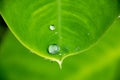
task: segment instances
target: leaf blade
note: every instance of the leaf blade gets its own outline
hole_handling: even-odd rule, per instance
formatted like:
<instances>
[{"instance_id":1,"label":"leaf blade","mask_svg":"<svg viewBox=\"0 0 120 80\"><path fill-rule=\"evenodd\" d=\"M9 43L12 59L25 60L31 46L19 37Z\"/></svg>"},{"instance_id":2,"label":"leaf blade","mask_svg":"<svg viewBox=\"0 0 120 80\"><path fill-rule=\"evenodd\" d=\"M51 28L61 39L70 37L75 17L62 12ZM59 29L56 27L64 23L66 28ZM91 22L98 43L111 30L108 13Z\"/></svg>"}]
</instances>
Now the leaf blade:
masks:
<instances>
[{"instance_id":1,"label":"leaf blade","mask_svg":"<svg viewBox=\"0 0 120 80\"><path fill-rule=\"evenodd\" d=\"M36 0L32 1L27 1L21 0L23 1L15 0L11 0L7 1L5 0L2 2L6 5L3 5L2 9L2 13L1 13L4 18L10 29L20 42L26 47L30 50L38 55L58 62L60 60L61 60L67 56L72 55L74 55L77 51L78 53L82 51L94 44L105 32L110 26L118 14L118 0L114 0L114 4L113 5L113 0L105 0L107 1L102 0L94 1L89 0L79 1L81 0L73 1L52 0L46 1L44 0L40 1ZM53 44L57 44L60 48L60 52L55 55L52 55L48 53L48 46ZM50 24L55 26L55 30L51 31L49 28ZM61 52L62 56L58 54ZM15 16L15 18L12 17ZM57 34L54 33L58 32L57 33Z\"/></svg>"}]
</instances>

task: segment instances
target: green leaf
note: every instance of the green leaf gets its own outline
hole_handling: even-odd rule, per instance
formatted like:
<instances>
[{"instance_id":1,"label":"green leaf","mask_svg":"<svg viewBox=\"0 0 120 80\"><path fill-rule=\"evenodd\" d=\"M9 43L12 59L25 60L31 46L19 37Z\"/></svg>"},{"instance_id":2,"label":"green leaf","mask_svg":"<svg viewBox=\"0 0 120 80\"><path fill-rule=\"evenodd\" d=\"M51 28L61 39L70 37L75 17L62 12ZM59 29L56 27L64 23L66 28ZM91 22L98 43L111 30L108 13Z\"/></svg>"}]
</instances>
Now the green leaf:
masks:
<instances>
[{"instance_id":1,"label":"green leaf","mask_svg":"<svg viewBox=\"0 0 120 80\"><path fill-rule=\"evenodd\" d=\"M1 12L1 14L4 19L12 32L21 43L27 48L34 53L45 58L50 59L54 61L56 61L60 64L64 58L68 56L77 54L87 50L89 48L94 45L104 33L110 26L114 20L118 15L118 6L118 0L76 0L74 1L66 0L19 0L2 0L0 4L2 5Z\"/></svg>"},{"instance_id":2,"label":"green leaf","mask_svg":"<svg viewBox=\"0 0 120 80\"><path fill-rule=\"evenodd\" d=\"M99 43L92 48L82 54L79 54L66 59L62 66L64 66L62 70L59 70L59 68L57 64L53 62L47 61L34 54L33 54L28 50L23 47L15 38L11 33L12 32L8 32L5 38L1 48L0 51L0 77L3 77L0 80L43 80L119 80L120 78L119 73L120 75L119 68L120 65L119 65L118 61L120 58L120 20L119 18L112 26L110 29L106 34L100 41Z\"/></svg>"}]
</instances>

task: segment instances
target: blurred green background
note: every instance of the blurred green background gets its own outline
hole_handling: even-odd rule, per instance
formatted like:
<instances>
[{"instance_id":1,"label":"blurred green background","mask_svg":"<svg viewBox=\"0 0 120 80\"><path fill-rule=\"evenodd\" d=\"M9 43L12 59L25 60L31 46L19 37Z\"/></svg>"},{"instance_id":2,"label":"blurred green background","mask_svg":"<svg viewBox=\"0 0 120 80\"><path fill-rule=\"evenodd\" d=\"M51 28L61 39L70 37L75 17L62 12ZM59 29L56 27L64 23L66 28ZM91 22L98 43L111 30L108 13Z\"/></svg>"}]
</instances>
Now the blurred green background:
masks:
<instances>
[{"instance_id":1,"label":"blurred green background","mask_svg":"<svg viewBox=\"0 0 120 80\"><path fill-rule=\"evenodd\" d=\"M47 60L36 55L21 45L12 34L7 27L5 23L1 17L0 18L0 80L120 80L120 18L117 18L116 20L111 27L106 33L98 42L94 47L89 50L85 52L74 56L68 57L68 58L64 60L62 67L63 67L61 70L56 62L53 62L49 60Z\"/></svg>"}]
</instances>

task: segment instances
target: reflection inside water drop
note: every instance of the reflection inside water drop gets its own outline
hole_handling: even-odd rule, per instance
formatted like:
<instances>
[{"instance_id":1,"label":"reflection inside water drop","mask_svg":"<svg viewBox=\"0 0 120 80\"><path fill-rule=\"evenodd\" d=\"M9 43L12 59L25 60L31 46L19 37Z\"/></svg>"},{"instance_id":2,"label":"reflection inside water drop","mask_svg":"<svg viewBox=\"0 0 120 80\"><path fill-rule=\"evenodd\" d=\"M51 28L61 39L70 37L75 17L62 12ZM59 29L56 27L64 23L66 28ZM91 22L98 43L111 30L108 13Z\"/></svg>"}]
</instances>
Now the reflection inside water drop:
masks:
<instances>
[{"instance_id":1,"label":"reflection inside water drop","mask_svg":"<svg viewBox=\"0 0 120 80\"><path fill-rule=\"evenodd\" d=\"M51 54L55 54L59 52L60 51L60 47L58 45L54 44L53 45L49 45L48 50L49 53Z\"/></svg>"},{"instance_id":2,"label":"reflection inside water drop","mask_svg":"<svg viewBox=\"0 0 120 80\"><path fill-rule=\"evenodd\" d=\"M55 30L55 26L54 25L50 25L49 29L50 27L50 30L53 30L51 31Z\"/></svg>"}]
</instances>

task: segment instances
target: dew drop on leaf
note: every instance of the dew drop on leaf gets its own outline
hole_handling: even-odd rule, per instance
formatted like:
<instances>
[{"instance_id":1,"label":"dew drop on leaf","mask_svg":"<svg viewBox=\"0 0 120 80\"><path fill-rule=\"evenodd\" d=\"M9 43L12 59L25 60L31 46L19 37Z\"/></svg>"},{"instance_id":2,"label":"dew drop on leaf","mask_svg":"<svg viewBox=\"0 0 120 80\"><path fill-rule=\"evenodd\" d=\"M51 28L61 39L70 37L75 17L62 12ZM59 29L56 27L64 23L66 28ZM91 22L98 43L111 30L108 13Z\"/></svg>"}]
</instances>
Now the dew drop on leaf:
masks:
<instances>
[{"instance_id":1,"label":"dew drop on leaf","mask_svg":"<svg viewBox=\"0 0 120 80\"><path fill-rule=\"evenodd\" d=\"M53 31L54 29L55 31L55 26L54 25L50 25L49 29Z\"/></svg>"},{"instance_id":2,"label":"dew drop on leaf","mask_svg":"<svg viewBox=\"0 0 120 80\"><path fill-rule=\"evenodd\" d=\"M61 56L63 54L60 53L59 55Z\"/></svg>"},{"instance_id":3,"label":"dew drop on leaf","mask_svg":"<svg viewBox=\"0 0 120 80\"><path fill-rule=\"evenodd\" d=\"M49 44L48 51L50 54L55 54L59 52L60 51L60 47L58 45L54 44L50 45Z\"/></svg>"}]
</instances>

